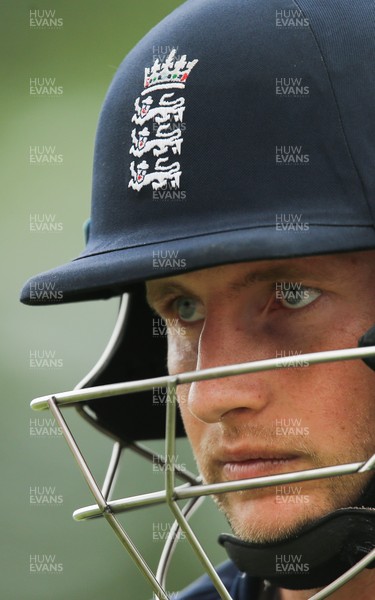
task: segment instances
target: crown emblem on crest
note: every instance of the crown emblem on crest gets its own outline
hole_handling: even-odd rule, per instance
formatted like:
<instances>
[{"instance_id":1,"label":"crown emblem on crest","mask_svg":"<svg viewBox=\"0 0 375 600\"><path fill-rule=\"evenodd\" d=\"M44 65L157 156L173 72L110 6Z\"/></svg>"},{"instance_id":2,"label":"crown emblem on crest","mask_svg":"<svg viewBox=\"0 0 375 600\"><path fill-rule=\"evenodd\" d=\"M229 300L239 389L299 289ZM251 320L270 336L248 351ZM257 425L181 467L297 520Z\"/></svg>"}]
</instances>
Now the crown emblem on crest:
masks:
<instances>
[{"instance_id":1,"label":"crown emblem on crest","mask_svg":"<svg viewBox=\"0 0 375 600\"><path fill-rule=\"evenodd\" d=\"M157 58L152 67L145 68L144 86L145 90L141 93L144 94L155 89L165 89L166 86L171 87L185 88L185 83L192 69L198 61L197 59L188 62L186 55L182 55L179 59L175 59L176 49L173 49L163 64Z\"/></svg>"}]
</instances>

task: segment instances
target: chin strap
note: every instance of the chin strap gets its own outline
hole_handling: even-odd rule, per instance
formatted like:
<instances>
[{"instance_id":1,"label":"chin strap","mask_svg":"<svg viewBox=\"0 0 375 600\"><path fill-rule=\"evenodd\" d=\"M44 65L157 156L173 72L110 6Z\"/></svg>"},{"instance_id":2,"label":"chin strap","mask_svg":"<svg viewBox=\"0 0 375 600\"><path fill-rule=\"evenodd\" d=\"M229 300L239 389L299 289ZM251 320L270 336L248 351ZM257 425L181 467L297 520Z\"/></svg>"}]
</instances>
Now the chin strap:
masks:
<instances>
[{"instance_id":1,"label":"chin strap","mask_svg":"<svg viewBox=\"0 0 375 600\"><path fill-rule=\"evenodd\" d=\"M240 570L251 576L259 577L268 581L278 587L294 590L311 589L325 586L341 575L375 547L375 508L347 508L334 511L299 531L299 535L273 543L256 544L243 541L230 534L220 534L219 541L225 548L230 558ZM375 568L374 560L368 568Z\"/></svg>"}]
</instances>

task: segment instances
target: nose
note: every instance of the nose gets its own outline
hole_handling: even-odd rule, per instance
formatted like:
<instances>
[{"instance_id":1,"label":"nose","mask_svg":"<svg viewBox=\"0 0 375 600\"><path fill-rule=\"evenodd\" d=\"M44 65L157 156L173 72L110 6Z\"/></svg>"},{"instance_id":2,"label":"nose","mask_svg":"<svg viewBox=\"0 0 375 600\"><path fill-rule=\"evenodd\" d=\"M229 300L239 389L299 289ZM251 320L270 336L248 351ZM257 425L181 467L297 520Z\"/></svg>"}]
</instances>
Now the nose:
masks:
<instances>
[{"instance_id":1,"label":"nose","mask_svg":"<svg viewBox=\"0 0 375 600\"><path fill-rule=\"evenodd\" d=\"M194 417L206 423L215 423L220 422L235 425L250 416L263 410L271 400L274 387L268 372L260 372L195 382L191 384L187 400L188 409ZM199 340L196 370L233 364L248 362L272 356L266 344L260 345L259 340L259 335L228 320L210 320L206 318Z\"/></svg>"}]
</instances>

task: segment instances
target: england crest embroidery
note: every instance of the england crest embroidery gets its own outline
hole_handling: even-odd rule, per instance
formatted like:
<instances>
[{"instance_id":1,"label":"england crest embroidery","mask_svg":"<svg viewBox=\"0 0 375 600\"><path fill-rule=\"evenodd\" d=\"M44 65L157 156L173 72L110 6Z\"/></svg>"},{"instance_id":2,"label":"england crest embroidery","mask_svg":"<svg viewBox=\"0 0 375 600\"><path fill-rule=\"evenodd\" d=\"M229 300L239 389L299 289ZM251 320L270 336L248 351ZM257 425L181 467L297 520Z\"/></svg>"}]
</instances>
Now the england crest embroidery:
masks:
<instances>
[{"instance_id":1,"label":"england crest embroidery","mask_svg":"<svg viewBox=\"0 0 375 600\"><path fill-rule=\"evenodd\" d=\"M185 108L185 98L179 90L184 90L187 78L199 59L188 62L186 55L176 58L176 51L174 48L163 64L157 59L151 68L145 68L144 89L136 99L134 105L135 112L131 121L136 125L131 132L132 143L129 153L141 161L132 160L130 167L131 177L128 187L138 191L150 184L155 191L168 183L175 189L180 187L181 166L179 160L174 160L181 154L183 125L183 116Z\"/></svg>"}]
</instances>

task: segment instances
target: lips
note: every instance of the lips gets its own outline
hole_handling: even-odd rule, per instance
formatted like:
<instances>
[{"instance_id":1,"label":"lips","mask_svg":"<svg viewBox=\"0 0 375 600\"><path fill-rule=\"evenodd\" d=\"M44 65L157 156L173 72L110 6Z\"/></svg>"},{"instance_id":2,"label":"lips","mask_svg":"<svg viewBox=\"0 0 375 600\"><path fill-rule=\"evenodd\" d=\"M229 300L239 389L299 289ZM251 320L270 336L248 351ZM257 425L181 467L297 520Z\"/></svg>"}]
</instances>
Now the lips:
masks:
<instances>
[{"instance_id":1,"label":"lips","mask_svg":"<svg viewBox=\"0 0 375 600\"><path fill-rule=\"evenodd\" d=\"M294 464L297 459L257 459L246 461L225 463L223 466L223 473L225 480L229 481L252 478L289 472L295 470Z\"/></svg>"},{"instance_id":2,"label":"lips","mask_svg":"<svg viewBox=\"0 0 375 600\"><path fill-rule=\"evenodd\" d=\"M296 463L300 458L298 455L284 451L274 451L270 449L264 450L242 451L222 453L220 460L223 475L225 480L236 480L282 473L296 470Z\"/></svg>"}]
</instances>

